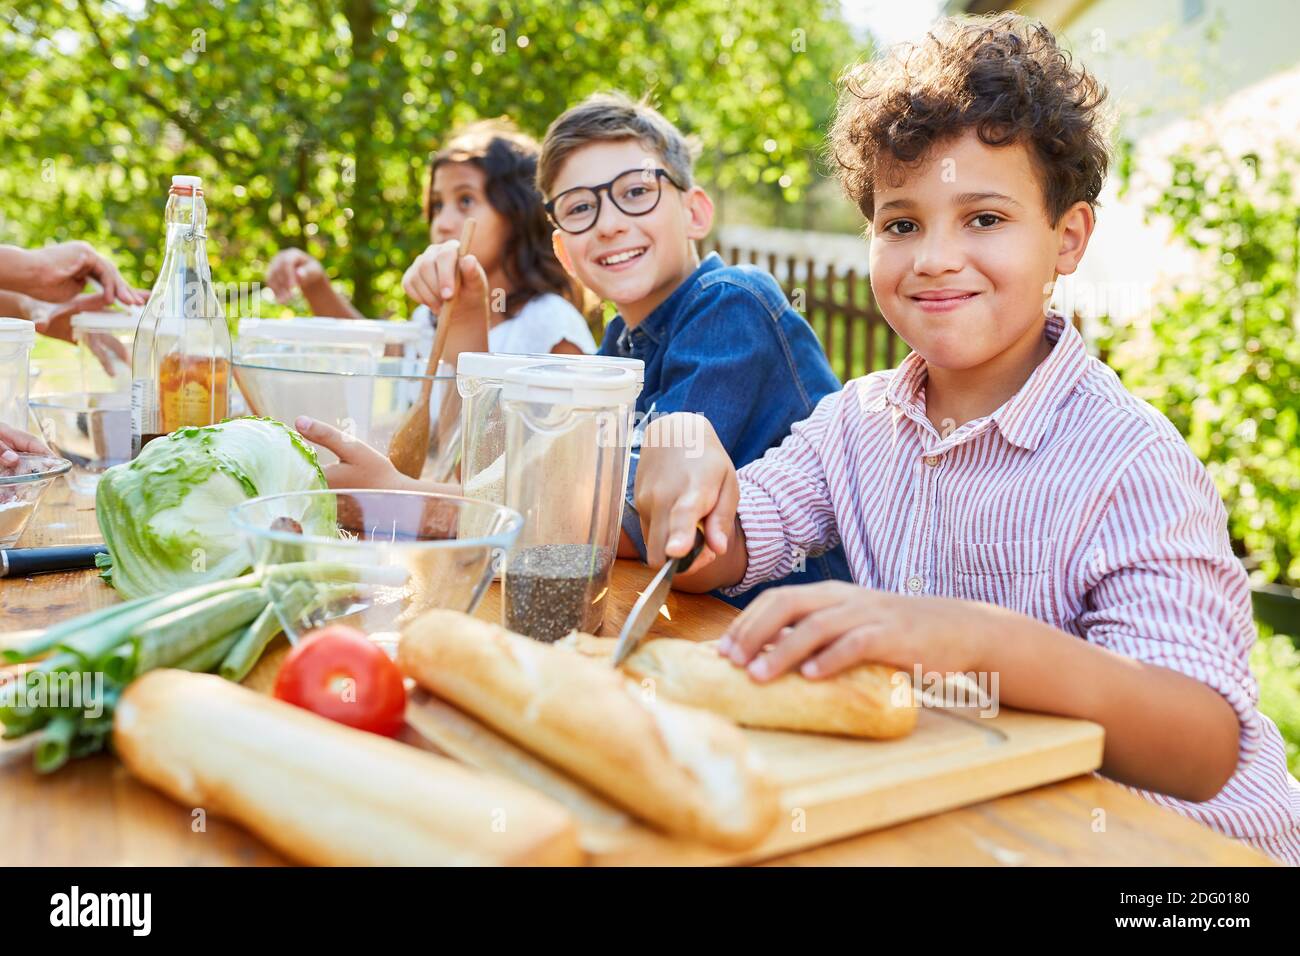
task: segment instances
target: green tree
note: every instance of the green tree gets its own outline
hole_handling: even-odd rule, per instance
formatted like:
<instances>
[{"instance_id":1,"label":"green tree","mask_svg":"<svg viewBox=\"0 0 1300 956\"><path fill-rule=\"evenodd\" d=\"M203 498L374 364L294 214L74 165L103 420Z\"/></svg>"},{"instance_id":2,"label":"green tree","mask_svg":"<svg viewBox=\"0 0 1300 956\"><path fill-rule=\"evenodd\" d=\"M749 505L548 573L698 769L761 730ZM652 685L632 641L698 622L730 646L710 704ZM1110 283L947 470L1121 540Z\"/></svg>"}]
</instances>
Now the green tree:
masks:
<instances>
[{"instance_id":1,"label":"green tree","mask_svg":"<svg viewBox=\"0 0 1300 956\"><path fill-rule=\"evenodd\" d=\"M299 245L319 256L366 313L404 312L399 284L403 267L427 240L418 211L429 152L452 127L476 117L507 115L537 136L565 106L600 88L653 93L667 115L704 144L700 178L725 189L752 188L794 203L811 182L838 71L859 52L834 0L686 0L581 2L424 0L174 0L128 4L106 0L51 0L41 4L0 2L0 151L0 239L29 244L84 237L113 252L138 284L151 284L161 253L161 212L170 174L183 171L204 176L210 211L210 252L216 277L225 282L258 282L277 247Z\"/></svg>"}]
</instances>

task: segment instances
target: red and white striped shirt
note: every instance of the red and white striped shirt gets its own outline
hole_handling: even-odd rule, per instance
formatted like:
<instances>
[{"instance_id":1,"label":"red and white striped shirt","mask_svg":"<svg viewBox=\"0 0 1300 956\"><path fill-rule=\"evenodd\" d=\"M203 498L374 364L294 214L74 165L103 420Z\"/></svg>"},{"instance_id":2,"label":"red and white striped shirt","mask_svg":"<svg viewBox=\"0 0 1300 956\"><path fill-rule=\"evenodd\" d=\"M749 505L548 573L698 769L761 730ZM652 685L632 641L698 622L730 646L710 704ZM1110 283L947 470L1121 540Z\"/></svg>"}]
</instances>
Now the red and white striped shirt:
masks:
<instances>
[{"instance_id":1,"label":"red and white striped shirt","mask_svg":"<svg viewBox=\"0 0 1300 956\"><path fill-rule=\"evenodd\" d=\"M1139 790L1145 796L1293 865L1300 865L1300 784L1288 771L1278 728L1257 710L1258 690L1247 660L1256 636L1246 572L1231 550L1223 504L1210 477L1171 423L1155 409L1127 392L1111 369L1089 355L1076 329L1054 314L1044 328L1054 348L1015 395L991 414L940 434L925 416L926 361L913 352L897 368L858 378L824 400L779 446L740 470L740 519L747 540L748 572L733 593L788 574L800 558L843 543L856 583L874 589L980 600L1018 611L1126 656L1181 672L1217 690L1235 709L1241 724L1239 766L1221 793L1200 804Z\"/></svg>"}]
</instances>

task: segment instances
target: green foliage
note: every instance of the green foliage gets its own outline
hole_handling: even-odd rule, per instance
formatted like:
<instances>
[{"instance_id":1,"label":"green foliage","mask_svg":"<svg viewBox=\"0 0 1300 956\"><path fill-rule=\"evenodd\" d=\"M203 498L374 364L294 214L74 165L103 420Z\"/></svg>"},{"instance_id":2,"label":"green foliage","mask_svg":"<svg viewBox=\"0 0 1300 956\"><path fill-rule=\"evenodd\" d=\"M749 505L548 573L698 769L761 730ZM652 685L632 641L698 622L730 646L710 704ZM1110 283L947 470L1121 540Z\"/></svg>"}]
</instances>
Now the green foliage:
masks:
<instances>
[{"instance_id":1,"label":"green foliage","mask_svg":"<svg viewBox=\"0 0 1300 956\"><path fill-rule=\"evenodd\" d=\"M1295 335L1300 306L1297 270L1300 260L1300 152L1282 145L1271 155L1232 156L1219 145L1201 145L1172 157L1172 177L1148 212L1169 219L1174 235L1204 256L1204 271L1159 296L1148 329L1129 336L1114 348L1110 359L1131 391L1153 403L1173 421L1212 474L1228 506L1231 533L1258 569L1257 578L1300 580L1300 412L1300 342Z\"/></svg>"},{"instance_id":2,"label":"green foliage","mask_svg":"<svg viewBox=\"0 0 1300 956\"><path fill-rule=\"evenodd\" d=\"M1260 710L1271 718L1278 726L1283 736L1289 768L1293 775L1300 775L1300 650L1285 636L1262 633L1252 652L1251 668L1260 685Z\"/></svg>"},{"instance_id":3,"label":"green foliage","mask_svg":"<svg viewBox=\"0 0 1300 956\"><path fill-rule=\"evenodd\" d=\"M402 270L428 240L419 209L429 153L453 127L476 117L508 115L537 137L563 108L599 88L654 93L666 115L704 144L699 170L703 182L793 202L811 182L838 71L859 53L834 0L658 0L603 0L599 5L571 0L294 0L146 0L129 6L105 0L49 0L41 4L0 2L0 150L0 240L28 244L82 237L113 253L136 284L149 285L160 262L162 209L171 173L202 174L208 191L210 252L215 278L225 283L261 281L276 249L295 244L318 256L367 314L405 311L399 285Z\"/></svg>"}]
</instances>

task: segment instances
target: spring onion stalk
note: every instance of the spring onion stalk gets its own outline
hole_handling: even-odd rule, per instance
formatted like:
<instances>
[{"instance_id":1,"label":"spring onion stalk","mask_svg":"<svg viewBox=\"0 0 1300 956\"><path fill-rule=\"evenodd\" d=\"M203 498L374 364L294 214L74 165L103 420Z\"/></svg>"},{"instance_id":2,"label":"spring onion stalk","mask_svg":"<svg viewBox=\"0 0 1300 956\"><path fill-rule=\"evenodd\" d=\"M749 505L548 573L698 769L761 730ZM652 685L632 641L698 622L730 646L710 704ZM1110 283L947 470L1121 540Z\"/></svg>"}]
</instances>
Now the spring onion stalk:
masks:
<instances>
[{"instance_id":1,"label":"spring onion stalk","mask_svg":"<svg viewBox=\"0 0 1300 956\"><path fill-rule=\"evenodd\" d=\"M243 625L223 634L187 655L168 665L174 668L196 672L209 672L224 660L236 643L247 630Z\"/></svg>"},{"instance_id":2,"label":"spring onion stalk","mask_svg":"<svg viewBox=\"0 0 1300 956\"><path fill-rule=\"evenodd\" d=\"M249 628L231 650L218 671L223 678L236 682L242 681L257 663L267 646L282 630L281 615L276 613L274 605L268 605L267 609ZM282 607L284 617L301 622L341 597L357 593L355 585L348 583L313 585L301 580L280 594L276 603Z\"/></svg>"},{"instance_id":3,"label":"spring onion stalk","mask_svg":"<svg viewBox=\"0 0 1300 956\"><path fill-rule=\"evenodd\" d=\"M60 642L59 648L78 655L92 669L96 669L119 645L136 631L160 616L218 594L257 586L261 582L258 575L252 574L238 578L217 582L170 594L135 608L98 626L94 625L78 630Z\"/></svg>"},{"instance_id":4,"label":"spring onion stalk","mask_svg":"<svg viewBox=\"0 0 1300 956\"><path fill-rule=\"evenodd\" d=\"M156 601L157 597L147 597L112 605L59 623L48 628L40 634L0 652L0 658L9 663L29 661L53 649L67 637L91 627L101 625L131 609Z\"/></svg>"},{"instance_id":5,"label":"spring onion stalk","mask_svg":"<svg viewBox=\"0 0 1300 956\"><path fill-rule=\"evenodd\" d=\"M82 715L71 743L69 757L76 758L97 752L103 749L112 732L116 705L121 693L121 688L116 686L106 686L99 713L95 716Z\"/></svg>"},{"instance_id":6,"label":"spring onion stalk","mask_svg":"<svg viewBox=\"0 0 1300 956\"><path fill-rule=\"evenodd\" d=\"M272 604L268 603L260 615L239 636L220 664L219 673L223 678L235 682L242 681L253 668L268 644L282 631L281 621Z\"/></svg>"},{"instance_id":7,"label":"spring onion stalk","mask_svg":"<svg viewBox=\"0 0 1300 956\"><path fill-rule=\"evenodd\" d=\"M254 620L267 606L267 597L261 588L217 595L156 619L134 634L138 642L137 673L159 668L172 666L208 644L213 635L223 635L235 630L241 630Z\"/></svg>"},{"instance_id":8,"label":"spring onion stalk","mask_svg":"<svg viewBox=\"0 0 1300 956\"><path fill-rule=\"evenodd\" d=\"M300 580L322 582L340 582L363 583L391 586L402 586L409 578L409 571L401 565L371 566L333 562L298 562L269 567L262 573L267 582L282 582L286 580Z\"/></svg>"},{"instance_id":9,"label":"spring onion stalk","mask_svg":"<svg viewBox=\"0 0 1300 956\"><path fill-rule=\"evenodd\" d=\"M0 714L0 720L4 725L3 739L13 739L23 737L40 729L48 723L52 715L51 711L39 711L25 714L18 714L10 712Z\"/></svg>"},{"instance_id":10,"label":"spring onion stalk","mask_svg":"<svg viewBox=\"0 0 1300 956\"><path fill-rule=\"evenodd\" d=\"M38 772L47 773L59 768L69 759L72 741L78 727L78 719L74 716L60 712L50 720L35 750L35 765Z\"/></svg>"}]
</instances>

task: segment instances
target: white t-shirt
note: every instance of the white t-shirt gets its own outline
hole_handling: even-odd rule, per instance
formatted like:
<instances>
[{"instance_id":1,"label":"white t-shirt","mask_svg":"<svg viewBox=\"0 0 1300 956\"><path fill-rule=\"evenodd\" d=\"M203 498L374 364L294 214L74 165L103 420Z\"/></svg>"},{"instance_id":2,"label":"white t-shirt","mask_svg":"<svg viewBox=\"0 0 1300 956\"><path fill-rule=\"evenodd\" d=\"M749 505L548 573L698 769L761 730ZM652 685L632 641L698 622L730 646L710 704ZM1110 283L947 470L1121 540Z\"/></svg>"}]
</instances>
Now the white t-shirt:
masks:
<instances>
[{"instance_id":1,"label":"white t-shirt","mask_svg":"<svg viewBox=\"0 0 1300 956\"><path fill-rule=\"evenodd\" d=\"M496 353L549 353L559 342L567 340L588 355L597 352L597 345L583 316L569 301L554 293L544 293L531 298L516 315L491 327L488 336L488 351ZM436 326L436 318L426 306L420 305L412 314L412 320Z\"/></svg>"}]
</instances>

